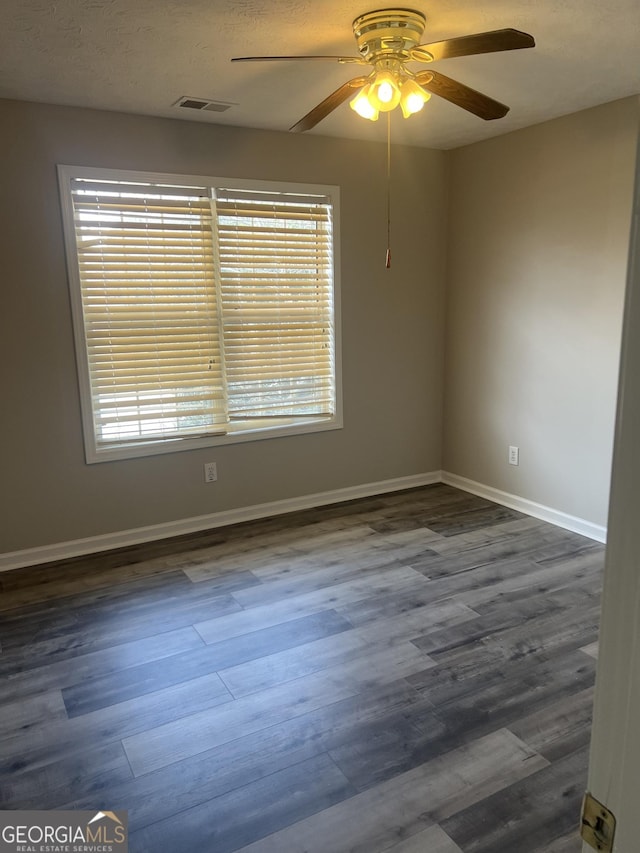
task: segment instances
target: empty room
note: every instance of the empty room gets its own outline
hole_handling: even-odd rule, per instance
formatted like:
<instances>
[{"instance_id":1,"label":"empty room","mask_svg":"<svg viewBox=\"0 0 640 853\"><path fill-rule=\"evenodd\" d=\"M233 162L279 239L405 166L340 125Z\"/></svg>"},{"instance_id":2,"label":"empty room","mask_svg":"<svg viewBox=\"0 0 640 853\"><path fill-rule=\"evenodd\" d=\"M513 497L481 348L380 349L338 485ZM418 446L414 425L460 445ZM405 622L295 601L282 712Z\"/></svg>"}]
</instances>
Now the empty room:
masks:
<instances>
[{"instance_id":1,"label":"empty room","mask_svg":"<svg viewBox=\"0 0 640 853\"><path fill-rule=\"evenodd\" d=\"M0 554L0 850L251 853L638 853L633 819L640 790L638 631L640 625L639 424L640 329L637 158L640 135L640 15L635 3L435 3L408 9L370 9L354 3L61 1L5 0L0 11L0 146L2 438Z\"/></svg>"}]
</instances>

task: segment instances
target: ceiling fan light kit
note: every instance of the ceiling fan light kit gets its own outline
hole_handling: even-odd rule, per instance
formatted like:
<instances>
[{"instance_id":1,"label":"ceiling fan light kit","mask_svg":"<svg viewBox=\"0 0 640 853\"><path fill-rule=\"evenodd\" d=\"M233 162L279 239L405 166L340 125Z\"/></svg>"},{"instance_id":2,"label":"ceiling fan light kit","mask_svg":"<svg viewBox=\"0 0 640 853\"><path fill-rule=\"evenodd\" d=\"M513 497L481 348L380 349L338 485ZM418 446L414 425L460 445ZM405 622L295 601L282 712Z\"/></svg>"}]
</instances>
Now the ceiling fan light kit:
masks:
<instances>
[{"instance_id":1,"label":"ceiling fan light kit","mask_svg":"<svg viewBox=\"0 0 640 853\"><path fill-rule=\"evenodd\" d=\"M411 51L419 45L426 25L426 18L420 11L408 9L384 9L363 14L354 20L352 26L357 45L362 58L374 66L365 87L349 104L362 117L372 120L377 120L379 113L394 110L399 104L405 118L419 111L431 95L416 83L411 72L404 65L412 58Z\"/></svg>"},{"instance_id":2,"label":"ceiling fan light kit","mask_svg":"<svg viewBox=\"0 0 640 853\"><path fill-rule=\"evenodd\" d=\"M394 109L399 105L405 118L421 110L431 95L402 69L387 68L375 72L368 78L371 82L367 83L358 94L350 103L351 108L362 117L373 121L377 120L380 112L387 112Z\"/></svg>"}]
</instances>

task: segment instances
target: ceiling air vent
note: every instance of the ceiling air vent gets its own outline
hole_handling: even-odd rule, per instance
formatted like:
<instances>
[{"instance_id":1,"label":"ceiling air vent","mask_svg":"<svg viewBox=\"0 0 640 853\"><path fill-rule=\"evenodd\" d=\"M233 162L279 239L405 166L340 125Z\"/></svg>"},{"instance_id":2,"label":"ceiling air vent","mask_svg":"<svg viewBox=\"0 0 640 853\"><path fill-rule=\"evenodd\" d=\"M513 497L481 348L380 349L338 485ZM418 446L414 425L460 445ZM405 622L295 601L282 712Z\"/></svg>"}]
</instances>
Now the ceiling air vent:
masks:
<instances>
[{"instance_id":1,"label":"ceiling air vent","mask_svg":"<svg viewBox=\"0 0 640 853\"><path fill-rule=\"evenodd\" d=\"M224 112L235 104L208 100L187 96L182 96L172 105L179 107L201 111Z\"/></svg>"}]
</instances>

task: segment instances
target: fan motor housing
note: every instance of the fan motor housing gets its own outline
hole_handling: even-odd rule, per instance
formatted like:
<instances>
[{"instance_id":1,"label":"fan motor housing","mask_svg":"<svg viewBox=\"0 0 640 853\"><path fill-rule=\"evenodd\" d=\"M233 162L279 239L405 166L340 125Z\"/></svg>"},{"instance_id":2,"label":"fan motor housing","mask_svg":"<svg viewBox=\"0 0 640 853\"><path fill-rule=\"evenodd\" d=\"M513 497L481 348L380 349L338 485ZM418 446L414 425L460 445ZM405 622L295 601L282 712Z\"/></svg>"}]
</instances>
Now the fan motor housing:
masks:
<instances>
[{"instance_id":1,"label":"fan motor housing","mask_svg":"<svg viewBox=\"0 0 640 853\"><path fill-rule=\"evenodd\" d=\"M391 56L401 59L409 59L410 51L420 43L427 22L424 14L416 10L392 8L372 11L357 17L353 22L353 30L360 55L369 61Z\"/></svg>"}]
</instances>

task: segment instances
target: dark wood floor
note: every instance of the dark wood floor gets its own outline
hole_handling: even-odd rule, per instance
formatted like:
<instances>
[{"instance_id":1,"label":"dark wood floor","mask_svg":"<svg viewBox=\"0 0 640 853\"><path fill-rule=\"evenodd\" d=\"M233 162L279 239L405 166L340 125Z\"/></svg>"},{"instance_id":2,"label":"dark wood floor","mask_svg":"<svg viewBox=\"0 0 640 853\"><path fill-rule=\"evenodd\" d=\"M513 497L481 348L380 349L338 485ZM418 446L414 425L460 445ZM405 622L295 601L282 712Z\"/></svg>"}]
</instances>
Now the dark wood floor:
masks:
<instances>
[{"instance_id":1,"label":"dark wood floor","mask_svg":"<svg viewBox=\"0 0 640 853\"><path fill-rule=\"evenodd\" d=\"M0 809L127 809L132 853L229 853L461 853L576 853L581 849L576 829L586 777L603 555L599 544L442 484L91 557L1 574Z\"/></svg>"}]
</instances>

